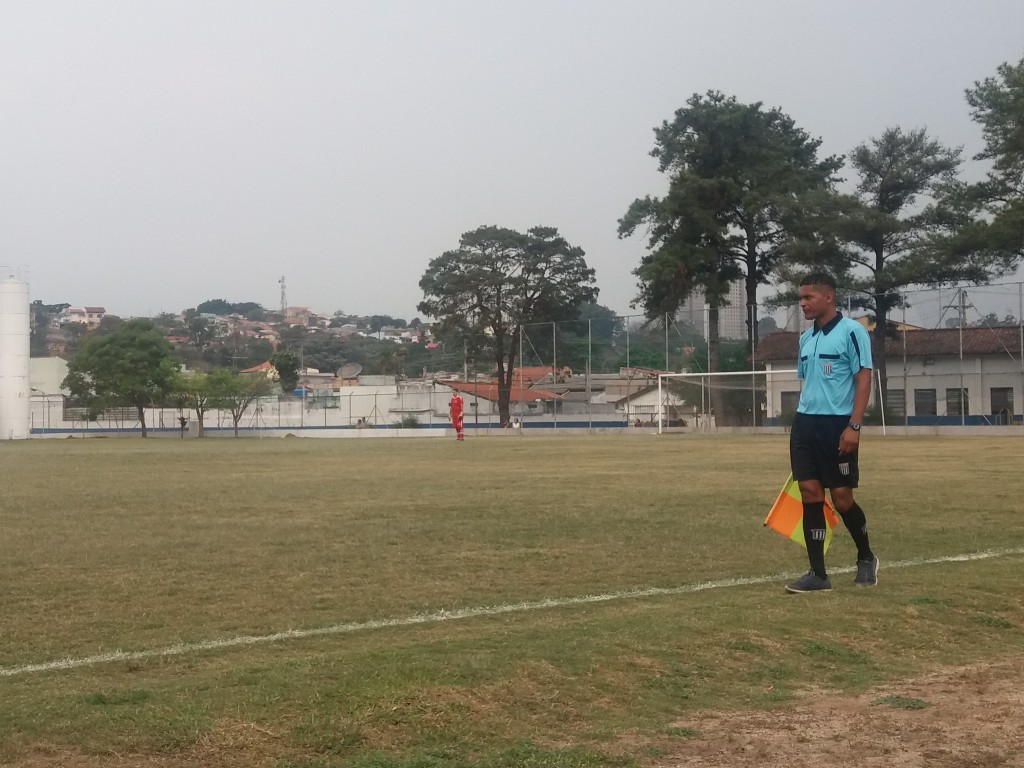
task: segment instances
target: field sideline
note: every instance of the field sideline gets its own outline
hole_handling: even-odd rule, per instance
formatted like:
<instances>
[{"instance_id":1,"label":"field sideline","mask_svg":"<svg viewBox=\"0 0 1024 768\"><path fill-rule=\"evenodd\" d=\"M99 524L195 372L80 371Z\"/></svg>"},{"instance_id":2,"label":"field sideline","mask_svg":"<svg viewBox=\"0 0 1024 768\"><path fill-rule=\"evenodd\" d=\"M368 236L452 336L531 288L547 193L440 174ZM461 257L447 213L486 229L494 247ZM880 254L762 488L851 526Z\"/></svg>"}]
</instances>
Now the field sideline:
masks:
<instances>
[{"instance_id":1,"label":"field sideline","mask_svg":"<svg viewBox=\"0 0 1024 768\"><path fill-rule=\"evenodd\" d=\"M785 437L630 436L443 441L210 440L63 440L0 444L0 479L4 488L0 666L0 762L29 765L128 765L421 766L651 765L679 739L700 738L669 725L684 713L720 708L758 711L798 701L812 684L857 693L872 685L941 666L1019 656L1024 648L1024 608L1018 584L1024 535L1017 516L1024 483L1019 468L1021 438L869 438L862 457L864 488L859 492L883 566L878 590L855 590L839 568L851 565L853 547L842 531L829 555L838 589L830 595L786 598L774 576L803 570L802 550L759 525L788 472ZM61 659L93 661L49 668Z\"/></svg>"}]
</instances>

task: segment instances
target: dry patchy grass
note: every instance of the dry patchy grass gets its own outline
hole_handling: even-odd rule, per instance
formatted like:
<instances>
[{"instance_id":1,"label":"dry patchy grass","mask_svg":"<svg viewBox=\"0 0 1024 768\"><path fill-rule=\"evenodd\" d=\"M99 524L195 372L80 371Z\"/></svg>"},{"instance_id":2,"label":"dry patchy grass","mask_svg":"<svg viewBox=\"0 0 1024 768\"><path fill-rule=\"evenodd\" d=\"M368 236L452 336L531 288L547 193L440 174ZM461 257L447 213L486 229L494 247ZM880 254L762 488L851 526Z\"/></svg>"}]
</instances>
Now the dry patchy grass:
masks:
<instances>
[{"instance_id":1,"label":"dry patchy grass","mask_svg":"<svg viewBox=\"0 0 1024 768\"><path fill-rule=\"evenodd\" d=\"M792 703L819 686L857 692L896 676L1024 650L1018 558L886 571L885 561L1024 546L1017 510L1024 487L1014 438L871 438L864 448L862 502L884 565L878 590L855 590L843 581L832 595L786 599L776 586L758 586L479 618L0 679L6 705L0 713L0 759L39 765L178 765L382 766L514 765L583 766L649 762L679 712L715 707L756 711ZM122 649L160 649L176 643L441 610L800 570L801 551L759 525L788 472L786 442L780 437L623 436L611 438L432 440L91 440L37 441L0 447L0 481L7 490L0 578L0 667ZM842 533L828 559L846 565L854 551Z\"/></svg>"}]
</instances>

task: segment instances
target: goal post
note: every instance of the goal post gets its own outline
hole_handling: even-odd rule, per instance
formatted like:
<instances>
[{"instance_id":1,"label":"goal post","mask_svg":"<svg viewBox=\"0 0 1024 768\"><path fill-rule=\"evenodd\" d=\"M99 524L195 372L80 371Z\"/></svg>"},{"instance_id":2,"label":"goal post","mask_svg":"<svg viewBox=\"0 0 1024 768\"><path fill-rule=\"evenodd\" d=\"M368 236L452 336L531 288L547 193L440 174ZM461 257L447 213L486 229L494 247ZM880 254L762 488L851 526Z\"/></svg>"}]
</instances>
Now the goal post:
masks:
<instances>
[{"instance_id":1,"label":"goal post","mask_svg":"<svg viewBox=\"0 0 1024 768\"><path fill-rule=\"evenodd\" d=\"M800 385L795 368L703 373L658 373L657 403L658 433L670 426L686 426L701 432L713 432L722 427L751 427L784 423L791 414L799 397Z\"/></svg>"}]
</instances>

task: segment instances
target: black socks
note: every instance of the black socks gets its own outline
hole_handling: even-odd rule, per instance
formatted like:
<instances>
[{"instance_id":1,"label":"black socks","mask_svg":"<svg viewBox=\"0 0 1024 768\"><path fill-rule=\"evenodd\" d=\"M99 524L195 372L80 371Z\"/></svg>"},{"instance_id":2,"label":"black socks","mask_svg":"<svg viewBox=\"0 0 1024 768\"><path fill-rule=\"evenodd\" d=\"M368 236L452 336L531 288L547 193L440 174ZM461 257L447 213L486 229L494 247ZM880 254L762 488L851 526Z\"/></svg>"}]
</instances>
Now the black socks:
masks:
<instances>
[{"instance_id":1,"label":"black socks","mask_svg":"<svg viewBox=\"0 0 1024 768\"><path fill-rule=\"evenodd\" d=\"M873 559L873 554L870 548L865 514L856 501L848 511L839 513L844 523L855 543L858 551L857 560ZM805 506L805 520L806 518L806 504Z\"/></svg>"},{"instance_id":2,"label":"black socks","mask_svg":"<svg viewBox=\"0 0 1024 768\"><path fill-rule=\"evenodd\" d=\"M810 566L816 575L823 579L827 578L824 559L824 549L826 526L823 501L817 502L803 502L803 530ZM863 512L860 517L863 521Z\"/></svg>"}]
</instances>

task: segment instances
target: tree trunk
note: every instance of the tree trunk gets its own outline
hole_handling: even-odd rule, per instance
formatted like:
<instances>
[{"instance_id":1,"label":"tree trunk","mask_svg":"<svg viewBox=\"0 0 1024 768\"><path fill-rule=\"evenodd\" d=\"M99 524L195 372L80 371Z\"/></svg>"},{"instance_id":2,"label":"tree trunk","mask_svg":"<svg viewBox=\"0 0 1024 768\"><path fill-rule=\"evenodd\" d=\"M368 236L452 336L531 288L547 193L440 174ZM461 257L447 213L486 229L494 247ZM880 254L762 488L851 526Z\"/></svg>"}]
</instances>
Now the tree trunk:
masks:
<instances>
[{"instance_id":1,"label":"tree trunk","mask_svg":"<svg viewBox=\"0 0 1024 768\"><path fill-rule=\"evenodd\" d=\"M745 323L748 329L748 351L751 361L751 370L755 368L754 356L759 338L758 325L758 309L757 298L758 276L756 231L751 223L746 228L746 244L747 248L745 263L746 270L745 285L746 296ZM759 409L758 404L752 405L751 420L751 426L759 426Z\"/></svg>"},{"instance_id":2,"label":"tree trunk","mask_svg":"<svg viewBox=\"0 0 1024 768\"><path fill-rule=\"evenodd\" d=\"M241 413L236 415L232 412L233 420L234 437L238 438L238 424L241 417Z\"/></svg>"},{"instance_id":3,"label":"tree trunk","mask_svg":"<svg viewBox=\"0 0 1024 768\"><path fill-rule=\"evenodd\" d=\"M708 319L709 374L720 371L719 307L710 305ZM717 386L716 377L709 377L710 402L715 421L716 427L725 424L726 416L725 402L721 388Z\"/></svg>"},{"instance_id":4,"label":"tree trunk","mask_svg":"<svg viewBox=\"0 0 1024 768\"><path fill-rule=\"evenodd\" d=\"M511 423L510 416L510 397L516 356L514 351L510 351L507 356L507 367L505 354L498 354L497 359L497 377L499 421L503 427Z\"/></svg>"},{"instance_id":5,"label":"tree trunk","mask_svg":"<svg viewBox=\"0 0 1024 768\"><path fill-rule=\"evenodd\" d=\"M747 250L745 262L746 271L745 284L746 299L745 316L745 323L748 329L748 343L752 352L758 340L757 319L758 321L757 302L758 271L755 233L752 226L748 226L746 233Z\"/></svg>"},{"instance_id":6,"label":"tree trunk","mask_svg":"<svg viewBox=\"0 0 1024 768\"><path fill-rule=\"evenodd\" d=\"M145 407L142 405L136 405L139 418L141 426L141 436L145 439L148 435L147 428L145 418Z\"/></svg>"}]
</instances>

